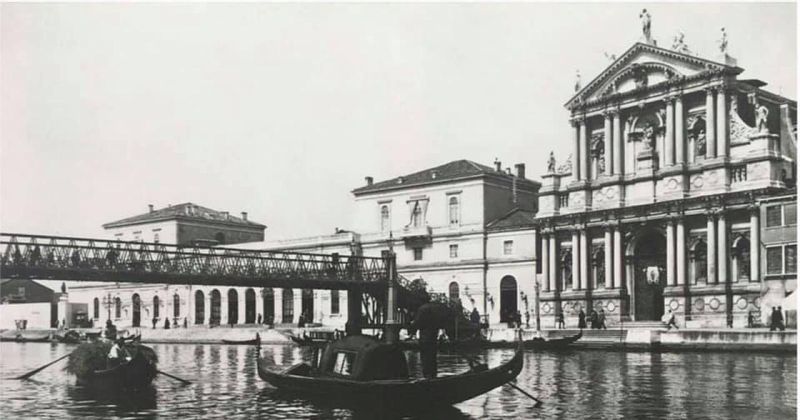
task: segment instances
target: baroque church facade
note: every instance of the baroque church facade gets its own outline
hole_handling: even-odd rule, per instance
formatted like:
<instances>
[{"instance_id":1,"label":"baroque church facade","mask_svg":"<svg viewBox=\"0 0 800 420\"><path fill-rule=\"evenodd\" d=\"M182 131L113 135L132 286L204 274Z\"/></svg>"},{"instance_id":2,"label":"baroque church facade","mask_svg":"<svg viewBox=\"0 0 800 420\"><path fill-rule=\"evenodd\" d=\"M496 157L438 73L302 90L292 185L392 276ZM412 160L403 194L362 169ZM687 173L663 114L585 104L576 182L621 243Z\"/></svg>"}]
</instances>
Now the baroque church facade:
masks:
<instances>
[{"instance_id":1,"label":"baroque church facade","mask_svg":"<svg viewBox=\"0 0 800 420\"><path fill-rule=\"evenodd\" d=\"M672 311L681 324L698 327L746 326L750 314L770 315L763 307L774 305L796 287L796 268L790 282L780 281L781 293L768 294L765 276L766 257L760 236L767 226L761 203L771 197L794 193L796 129L796 102L764 90L765 82L738 77L743 71L722 45L719 59L709 60L691 54L682 42L672 49L659 48L647 33L644 40L633 45L595 78L577 91L566 104L574 132L570 162L557 169L552 154L540 193L536 224L539 233L540 313L545 327L554 325L559 314L569 321L581 311L603 310L608 318L618 322L660 320L665 312ZM784 258L794 261L797 242L793 242Z\"/></svg>"}]
</instances>

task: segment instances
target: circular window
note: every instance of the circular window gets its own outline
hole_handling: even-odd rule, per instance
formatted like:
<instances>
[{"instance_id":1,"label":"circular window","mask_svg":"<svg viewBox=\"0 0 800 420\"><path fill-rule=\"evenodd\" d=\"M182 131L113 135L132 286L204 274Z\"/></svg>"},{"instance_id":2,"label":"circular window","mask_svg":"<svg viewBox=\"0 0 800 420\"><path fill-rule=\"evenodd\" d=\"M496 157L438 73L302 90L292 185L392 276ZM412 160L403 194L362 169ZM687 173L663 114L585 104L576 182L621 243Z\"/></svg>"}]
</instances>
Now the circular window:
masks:
<instances>
[{"instance_id":1,"label":"circular window","mask_svg":"<svg viewBox=\"0 0 800 420\"><path fill-rule=\"evenodd\" d=\"M694 306L696 311L701 312L705 309L705 303L703 299L701 298L697 298L694 303Z\"/></svg>"},{"instance_id":2,"label":"circular window","mask_svg":"<svg viewBox=\"0 0 800 420\"><path fill-rule=\"evenodd\" d=\"M720 301L716 298L712 298L709 302L709 306L711 309L716 311L720 306Z\"/></svg>"}]
</instances>

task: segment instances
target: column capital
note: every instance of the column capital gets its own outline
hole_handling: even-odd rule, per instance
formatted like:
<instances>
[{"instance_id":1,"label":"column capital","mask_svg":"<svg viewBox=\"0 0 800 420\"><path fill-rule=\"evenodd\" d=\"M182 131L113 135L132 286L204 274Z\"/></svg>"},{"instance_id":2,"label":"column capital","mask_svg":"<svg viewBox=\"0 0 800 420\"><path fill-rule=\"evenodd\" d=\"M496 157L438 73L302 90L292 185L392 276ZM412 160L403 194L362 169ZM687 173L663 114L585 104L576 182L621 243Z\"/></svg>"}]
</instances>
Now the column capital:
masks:
<instances>
[{"instance_id":1,"label":"column capital","mask_svg":"<svg viewBox=\"0 0 800 420\"><path fill-rule=\"evenodd\" d=\"M754 204L751 204L747 205L746 209L752 214L760 214L760 206L757 206L759 205L752 203Z\"/></svg>"},{"instance_id":2,"label":"column capital","mask_svg":"<svg viewBox=\"0 0 800 420\"><path fill-rule=\"evenodd\" d=\"M712 86L707 86L702 89L706 92L707 97L708 96L714 95L718 88L718 86L716 85L710 85Z\"/></svg>"},{"instance_id":3,"label":"column capital","mask_svg":"<svg viewBox=\"0 0 800 420\"><path fill-rule=\"evenodd\" d=\"M717 209L709 209L706 214L706 217L708 221L714 221L716 217L717 211Z\"/></svg>"},{"instance_id":4,"label":"column capital","mask_svg":"<svg viewBox=\"0 0 800 420\"><path fill-rule=\"evenodd\" d=\"M570 123L574 126L578 126L584 124L585 124L586 117L585 114L578 114L580 115L575 115L569 118Z\"/></svg>"}]
</instances>

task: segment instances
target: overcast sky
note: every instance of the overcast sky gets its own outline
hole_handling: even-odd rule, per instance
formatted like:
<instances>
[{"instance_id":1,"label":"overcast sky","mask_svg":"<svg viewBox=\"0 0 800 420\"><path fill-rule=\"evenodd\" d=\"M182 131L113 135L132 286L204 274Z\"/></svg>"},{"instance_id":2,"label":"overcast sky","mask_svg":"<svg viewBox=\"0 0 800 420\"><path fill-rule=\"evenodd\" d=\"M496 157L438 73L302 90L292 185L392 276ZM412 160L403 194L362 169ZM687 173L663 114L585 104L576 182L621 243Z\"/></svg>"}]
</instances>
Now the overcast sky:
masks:
<instances>
[{"instance_id":1,"label":"overcast sky","mask_svg":"<svg viewBox=\"0 0 800 420\"><path fill-rule=\"evenodd\" d=\"M570 129L563 104L571 97L576 68L587 82L610 63L603 52L619 55L642 36L638 15L644 5L635 3L599 4L6 4L0 5L0 222L3 231L90 236L104 235L100 224L145 212L149 203L158 207L190 201L219 210L248 211L251 219L268 225L267 239L327 234L350 225L351 190L364 184L364 175L381 180L463 158L490 165L496 156L507 166L526 162L530 178L543 174L547 152L554 148L560 163L569 152ZM728 29L730 53L746 71L741 77L764 79L771 91L796 99L796 6L792 4L685 4L645 4L652 16L652 31L660 46L670 46L675 32L684 31L689 48L713 60L721 27Z\"/></svg>"}]
</instances>

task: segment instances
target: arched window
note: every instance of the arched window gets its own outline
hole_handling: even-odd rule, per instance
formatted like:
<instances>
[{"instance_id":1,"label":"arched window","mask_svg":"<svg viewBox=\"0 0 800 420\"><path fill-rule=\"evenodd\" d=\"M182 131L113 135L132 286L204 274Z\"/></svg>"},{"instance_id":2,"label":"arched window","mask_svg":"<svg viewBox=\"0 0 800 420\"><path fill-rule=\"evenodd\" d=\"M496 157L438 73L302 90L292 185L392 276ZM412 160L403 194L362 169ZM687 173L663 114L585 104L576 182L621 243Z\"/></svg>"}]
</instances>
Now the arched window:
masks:
<instances>
[{"instance_id":1,"label":"arched window","mask_svg":"<svg viewBox=\"0 0 800 420\"><path fill-rule=\"evenodd\" d=\"M121 299L118 297L117 296L114 300L115 310L115 318L119 319L120 317L121 319Z\"/></svg>"},{"instance_id":2,"label":"arched window","mask_svg":"<svg viewBox=\"0 0 800 420\"><path fill-rule=\"evenodd\" d=\"M449 284L449 300L452 302L458 302L460 301L459 294L459 286L457 282L454 281Z\"/></svg>"},{"instance_id":3,"label":"arched window","mask_svg":"<svg viewBox=\"0 0 800 420\"><path fill-rule=\"evenodd\" d=\"M210 312L209 325L219 325L221 321L221 294L218 289L213 289L210 294L211 298L210 303Z\"/></svg>"},{"instance_id":4,"label":"arched window","mask_svg":"<svg viewBox=\"0 0 800 420\"><path fill-rule=\"evenodd\" d=\"M293 323L293 317L294 313L293 309L294 305L294 297L293 290L289 288L283 288L282 302L283 306L282 321L284 323Z\"/></svg>"},{"instance_id":5,"label":"arched window","mask_svg":"<svg viewBox=\"0 0 800 420\"><path fill-rule=\"evenodd\" d=\"M263 288L261 291L264 314L263 321L266 324L270 324L274 323L275 317L275 307L274 292L272 288Z\"/></svg>"},{"instance_id":6,"label":"arched window","mask_svg":"<svg viewBox=\"0 0 800 420\"><path fill-rule=\"evenodd\" d=\"M141 323L141 300L139 294L134 293L132 297L132 327L139 327Z\"/></svg>"},{"instance_id":7,"label":"arched window","mask_svg":"<svg viewBox=\"0 0 800 420\"><path fill-rule=\"evenodd\" d=\"M459 202L457 197L450 197L449 202L449 220L450 226L458 226L460 222L460 218L459 215L460 211L459 206Z\"/></svg>"},{"instance_id":8,"label":"arched window","mask_svg":"<svg viewBox=\"0 0 800 420\"><path fill-rule=\"evenodd\" d=\"M604 173L605 169L605 151L604 134L599 133L592 136L591 143L591 148L590 152L591 156L591 178L596 179Z\"/></svg>"},{"instance_id":9,"label":"arched window","mask_svg":"<svg viewBox=\"0 0 800 420\"><path fill-rule=\"evenodd\" d=\"M195 324L203 324L205 321L205 300L204 293L198 289L195 294Z\"/></svg>"},{"instance_id":10,"label":"arched window","mask_svg":"<svg viewBox=\"0 0 800 420\"><path fill-rule=\"evenodd\" d=\"M732 246L733 250L732 254L733 258L733 270L734 276L733 281L747 281L750 277L750 242L743 234L734 240Z\"/></svg>"},{"instance_id":11,"label":"arched window","mask_svg":"<svg viewBox=\"0 0 800 420\"><path fill-rule=\"evenodd\" d=\"M228 292L228 325L239 324L238 313L238 309L239 305L238 298L238 293L236 289L231 288Z\"/></svg>"},{"instance_id":12,"label":"arched window","mask_svg":"<svg viewBox=\"0 0 800 420\"><path fill-rule=\"evenodd\" d=\"M100 303L99 298L95 297L93 301L93 318L98 319L99 319L100 315Z\"/></svg>"},{"instance_id":13,"label":"arched window","mask_svg":"<svg viewBox=\"0 0 800 420\"><path fill-rule=\"evenodd\" d=\"M690 250L690 258L692 270L692 277L696 284L705 282L707 277L707 248L706 243L702 240L698 240Z\"/></svg>"},{"instance_id":14,"label":"arched window","mask_svg":"<svg viewBox=\"0 0 800 420\"><path fill-rule=\"evenodd\" d=\"M388 205L382 205L380 210L381 222L381 232L388 232L390 229L390 216L389 209Z\"/></svg>"},{"instance_id":15,"label":"arched window","mask_svg":"<svg viewBox=\"0 0 800 420\"><path fill-rule=\"evenodd\" d=\"M180 315L180 298L179 296L176 292L173 297L173 317L178 318Z\"/></svg>"},{"instance_id":16,"label":"arched window","mask_svg":"<svg viewBox=\"0 0 800 420\"><path fill-rule=\"evenodd\" d=\"M160 307L160 301L158 296L154 296L153 301L153 317L155 318L159 318L160 314L159 305Z\"/></svg>"}]
</instances>

